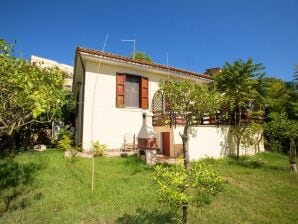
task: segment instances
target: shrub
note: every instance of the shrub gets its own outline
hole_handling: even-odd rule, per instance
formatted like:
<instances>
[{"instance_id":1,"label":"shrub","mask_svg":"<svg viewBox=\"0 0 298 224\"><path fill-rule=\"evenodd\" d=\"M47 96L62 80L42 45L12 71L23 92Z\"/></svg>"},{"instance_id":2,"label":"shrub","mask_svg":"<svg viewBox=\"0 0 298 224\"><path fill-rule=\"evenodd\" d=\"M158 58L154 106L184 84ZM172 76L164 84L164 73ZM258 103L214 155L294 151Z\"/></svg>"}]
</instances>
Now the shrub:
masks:
<instances>
[{"instance_id":1,"label":"shrub","mask_svg":"<svg viewBox=\"0 0 298 224\"><path fill-rule=\"evenodd\" d=\"M106 150L107 146L108 145L102 144L101 145L99 141L96 141L92 143L92 149L95 156L103 156Z\"/></svg>"},{"instance_id":2,"label":"shrub","mask_svg":"<svg viewBox=\"0 0 298 224\"><path fill-rule=\"evenodd\" d=\"M65 150L69 150L70 149L72 144L72 140L70 136L66 135L63 135L59 141L58 142L58 148Z\"/></svg>"},{"instance_id":3,"label":"shrub","mask_svg":"<svg viewBox=\"0 0 298 224\"><path fill-rule=\"evenodd\" d=\"M183 164L183 160L181 158L176 166L164 166L160 165L155 167L155 174L153 180L159 186L158 192L161 201L168 203L172 207L180 207L186 204L191 203L202 205L210 202L212 197L222 190L223 185L224 181L216 172L209 169L205 162L201 161L192 163L189 172L185 169Z\"/></svg>"},{"instance_id":4,"label":"shrub","mask_svg":"<svg viewBox=\"0 0 298 224\"><path fill-rule=\"evenodd\" d=\"M60 129L57 135L57 147L64 150L68 150L71 149L73 141L73 136L71 130L70 132L70 127L67 125Z\"/></svg>"}]
</instances>

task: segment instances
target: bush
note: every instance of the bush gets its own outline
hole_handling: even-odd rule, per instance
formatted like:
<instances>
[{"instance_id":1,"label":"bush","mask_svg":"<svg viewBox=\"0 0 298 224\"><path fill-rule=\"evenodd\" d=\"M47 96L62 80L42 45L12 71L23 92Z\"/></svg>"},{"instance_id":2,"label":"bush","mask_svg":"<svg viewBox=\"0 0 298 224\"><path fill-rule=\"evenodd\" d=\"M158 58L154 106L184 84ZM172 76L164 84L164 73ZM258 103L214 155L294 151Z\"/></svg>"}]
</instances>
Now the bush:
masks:
<instances>
[{"instance_id":1,"label":"bush","mask_svg":"<svg viewBox=\"0 0 298 224\"><path fill-rule=\"evenodd\" d=\"M71 149L73 142L73 136L71 131L70 130L70 126L66 125L66 126L60 129L57 135L57 147L64 150L68 150Z\"/></svg>"},{"instance_id":2,"label":"bush","mask_svg":"<svg viewBox=\"0 0 298 224\"><path fill-rule=\"evenodd\" d=\"M160 165L155 167L155 174L153 179L157 184L159 188L158 191L161 201L165 202L169 205L173 207L180 207L184 205L189 203L193 203L199 205L210 203L211 197L215 195L222 190L223 185L224 181L216 172L209 169L205 162L201 161L192 163L189 171L185 170L183 163L183 160L179 160L178 164L174 166L164 166Z\"/></svg>"},{"instance_id":3,"label":"bush","mask_svg":"<svg viewBox=\"0 0 298 224\"><path fill-rule=\"evenodd\" d=\"M61 139L58 142L58 148L62 149L63 150L68 150L72 147L71 144L72 146L72 141L71 137L70 137L67 135L63 135Z\"/></svg>"},{"instance_id":4,"label":"bush","mask_svg":"<svg viewBox=\"0 0 298 224\"><path fill-rule=\"evenodd\" d=\"M92 149L95 156L103 156L106 150L107 146L108 145L102 144L101 145L99 141L96 141L92 143Z\"/></svg>"}]
</instances>

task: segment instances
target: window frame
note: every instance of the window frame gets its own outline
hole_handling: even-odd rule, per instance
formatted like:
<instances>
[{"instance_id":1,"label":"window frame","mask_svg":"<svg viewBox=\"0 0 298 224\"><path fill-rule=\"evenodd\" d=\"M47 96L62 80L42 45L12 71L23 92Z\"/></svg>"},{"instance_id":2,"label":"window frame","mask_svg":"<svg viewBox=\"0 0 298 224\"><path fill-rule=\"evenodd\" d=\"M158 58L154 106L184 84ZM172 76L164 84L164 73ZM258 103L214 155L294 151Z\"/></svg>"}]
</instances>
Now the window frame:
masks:
<instances>
[{"instance_id":1,"label":"window frame","mask_svg":"<svg viewBox=\"0 0 298 224\"><path fill-rule=\"evenodd\" d=\"M143 109L145 110L149 108L149 78L141 75L136 74L126 73L117 72L116 75L116 106L117 108L138 109ZM128 76L138 78L139 89L138 94L138 100L139 104L137 107L131 106L127 106L125 105L126 91L126 77Z\"/></svg>"}]
</instances>

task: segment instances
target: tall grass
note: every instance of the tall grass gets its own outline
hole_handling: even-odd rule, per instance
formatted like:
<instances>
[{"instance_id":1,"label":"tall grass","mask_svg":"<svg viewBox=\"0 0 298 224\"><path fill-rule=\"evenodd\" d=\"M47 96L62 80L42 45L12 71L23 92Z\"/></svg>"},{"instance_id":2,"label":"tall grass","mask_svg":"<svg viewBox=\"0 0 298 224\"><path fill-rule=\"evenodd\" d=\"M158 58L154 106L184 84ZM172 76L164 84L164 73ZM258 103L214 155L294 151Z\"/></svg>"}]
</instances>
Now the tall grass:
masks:
<instances>
[{"instance_id":1,"label":"tall grass","mask_svg":"<svg viewBox=\"0 0 298 224\"><path fill-rule=\"evenodd\" d=\"M165 204L161 204L157 198L156 187L151 180L153 169L140 162L136 157L100 158L95 158L95 173L94 192L91 191L91 180L92 160L80 158L73 159L64 158L62 151L52 150L40 153L32 152L19 154L14 161L20 167L27 166L34 167L30 172L30 181L22 183L23 190L12 198L8 208L0 207L0 223L110 223L171 223L174 216L174 211L170 211ZM298 177L288 172L288 157L277 154L264 153L255 157L245 158L241 163L231 159L209 160L210 167L219 171L227 180L224 191L207 206L199 208L190 207L189 223L298 223ZM6 191L18 188L13 184L0 189L0 199L2 200ZM0 164L0 171L2 180L10 177L12 170L3 170ZM20 175L16 178L22 179L25 175Z\"/></svg>"}]
</instances>

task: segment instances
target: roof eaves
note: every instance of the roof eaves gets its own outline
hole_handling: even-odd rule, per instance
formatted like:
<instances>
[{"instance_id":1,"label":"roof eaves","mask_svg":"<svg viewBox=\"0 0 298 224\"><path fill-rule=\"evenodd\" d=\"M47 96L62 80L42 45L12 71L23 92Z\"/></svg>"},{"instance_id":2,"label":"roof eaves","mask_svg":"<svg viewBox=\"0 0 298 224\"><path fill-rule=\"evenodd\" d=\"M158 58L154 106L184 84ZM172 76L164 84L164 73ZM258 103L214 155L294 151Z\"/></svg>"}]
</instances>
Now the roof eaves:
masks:
<instances>
[{"instance_id":1,"label":"roof eaves","mask_svg":"<svg viewBox=\"0 0 298 224\"><path fill-rule=\"evenodd\" d=\"M183 69L167 66L160 64L149 62L144 61L136 59L133 59L119 55L114 54L96 50L86 48L78 47L77 46L76 53L77 54L80 52L98 56L102 57L109 60L114 59L112 60L122 61L130 64L141 65L149 68L153 68L165 71L169 71L177 74L182 75L211 80L213 78L208 75L201 74L199 73L193 72Z\"/></svg>"}]
</instances>

